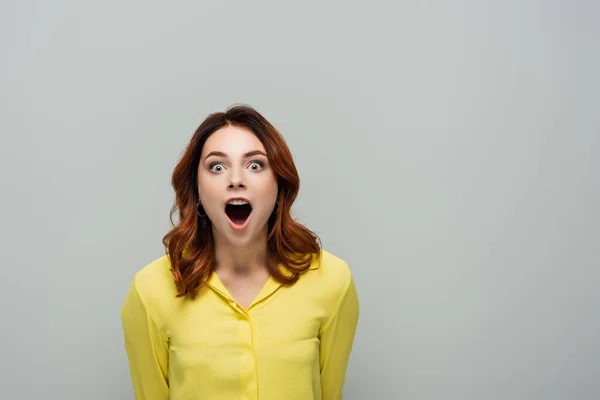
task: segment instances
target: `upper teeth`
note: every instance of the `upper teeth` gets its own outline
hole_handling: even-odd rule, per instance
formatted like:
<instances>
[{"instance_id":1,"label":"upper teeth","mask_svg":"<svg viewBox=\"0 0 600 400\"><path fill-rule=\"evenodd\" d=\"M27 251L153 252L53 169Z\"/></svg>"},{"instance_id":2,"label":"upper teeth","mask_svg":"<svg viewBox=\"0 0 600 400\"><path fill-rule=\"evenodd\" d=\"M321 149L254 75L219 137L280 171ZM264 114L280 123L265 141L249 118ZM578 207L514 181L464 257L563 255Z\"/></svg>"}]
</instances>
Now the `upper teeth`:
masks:
<instances>
[{"instance_id":1,"label":"upper teeth","mask_svg":"<svg viewBox=\"0 0 600 400\"><path fill-rule=\"evenodd\" d=\"M229 204L236 205L241 205L248 204L248 202L244 200L234 199L236 200L231 200L227 203Z\"/></svg>"}]
</instances>

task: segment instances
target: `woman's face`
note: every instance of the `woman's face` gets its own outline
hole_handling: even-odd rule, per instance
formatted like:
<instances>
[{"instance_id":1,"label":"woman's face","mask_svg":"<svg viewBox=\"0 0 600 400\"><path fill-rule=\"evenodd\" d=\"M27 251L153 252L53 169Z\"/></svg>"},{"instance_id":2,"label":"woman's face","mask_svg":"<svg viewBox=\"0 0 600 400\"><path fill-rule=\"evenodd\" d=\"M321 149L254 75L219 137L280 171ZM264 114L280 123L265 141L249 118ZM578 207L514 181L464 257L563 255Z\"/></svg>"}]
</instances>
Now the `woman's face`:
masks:
<instances>
[{"instance_id":1,"label":"woman's face","mask_svg":"<svg viewBox=\"0 0 600 400\"><path fill-rule=\"evenodd\" d=\"M263 144L252 132L245 128L234 126L227 126L212 133L204 144L198 168L198 188L200 201L213 225L213 232L217 241L223 239L236 246L245 246L259 234L266 234L268 220L274 209L278 191L277 179L269 164ZM238 205L228 204L230 199L240 197L249 202L250 206L238 202Z\"/></svg>"}]
</instances>

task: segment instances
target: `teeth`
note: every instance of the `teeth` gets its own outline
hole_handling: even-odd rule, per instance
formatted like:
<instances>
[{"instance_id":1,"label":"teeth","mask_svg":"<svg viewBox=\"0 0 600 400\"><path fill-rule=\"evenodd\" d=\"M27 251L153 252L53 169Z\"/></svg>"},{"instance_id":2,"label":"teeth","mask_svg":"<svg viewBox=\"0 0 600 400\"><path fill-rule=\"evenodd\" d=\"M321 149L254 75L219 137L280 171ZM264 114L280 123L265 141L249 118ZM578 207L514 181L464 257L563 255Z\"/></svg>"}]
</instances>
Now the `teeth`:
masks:
<instances>
[{"instance_id":1,"label":"teeth","mask_svg":"<svg viewBox=\"0 0 600 400\"><path fill-rule=\"evenodd\" d=\"M232 200L228 202L228 204L235 205L241 205L250 204L247 201L243 200Z\"/></svg>"}]
</instances>

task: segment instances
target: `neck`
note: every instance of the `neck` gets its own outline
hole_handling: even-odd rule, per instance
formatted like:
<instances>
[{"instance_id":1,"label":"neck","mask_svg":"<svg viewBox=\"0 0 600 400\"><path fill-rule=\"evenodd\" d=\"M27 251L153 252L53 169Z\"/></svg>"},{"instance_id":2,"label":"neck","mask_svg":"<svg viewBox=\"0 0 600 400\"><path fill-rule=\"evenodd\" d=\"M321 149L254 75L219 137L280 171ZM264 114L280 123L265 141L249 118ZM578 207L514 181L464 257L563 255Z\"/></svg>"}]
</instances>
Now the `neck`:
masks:
<instances>
[{"instance_id":1,"label":"neck","mask_svg":"<svg viewBox=\"0 0 600 400\"><path fill-rule=\"evenodd\" d=\"M249 243L243 246L237 246L221 237L215 237L215 253L216 259L215 270L224 276L233 277L243 277L253 275L258 272L264 272L267 268L266 231L264 235L259 235Z\"/></svg>"}]
</instances>

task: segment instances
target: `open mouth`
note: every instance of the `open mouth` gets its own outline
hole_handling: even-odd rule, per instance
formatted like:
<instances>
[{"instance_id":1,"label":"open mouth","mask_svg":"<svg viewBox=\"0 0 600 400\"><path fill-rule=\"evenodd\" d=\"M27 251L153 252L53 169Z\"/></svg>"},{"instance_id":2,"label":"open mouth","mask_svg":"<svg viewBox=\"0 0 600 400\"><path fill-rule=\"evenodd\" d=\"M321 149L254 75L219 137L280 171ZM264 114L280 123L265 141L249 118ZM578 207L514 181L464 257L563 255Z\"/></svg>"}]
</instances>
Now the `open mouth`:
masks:
<instances>
[{"instance_id":1,"label":"open mouth","mask_svg":"<svg viewBox=\"0 0 600 400\"><path fill-rule=\"evenodd\" d=\"M225 212L230 220L235 225L240 226L244 225L250 215L252 211L252 206L249 204L236 205L232 204L227 204L225 208Z\"/></svg>"}]
</instances>

